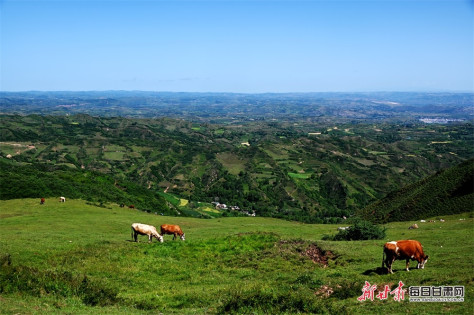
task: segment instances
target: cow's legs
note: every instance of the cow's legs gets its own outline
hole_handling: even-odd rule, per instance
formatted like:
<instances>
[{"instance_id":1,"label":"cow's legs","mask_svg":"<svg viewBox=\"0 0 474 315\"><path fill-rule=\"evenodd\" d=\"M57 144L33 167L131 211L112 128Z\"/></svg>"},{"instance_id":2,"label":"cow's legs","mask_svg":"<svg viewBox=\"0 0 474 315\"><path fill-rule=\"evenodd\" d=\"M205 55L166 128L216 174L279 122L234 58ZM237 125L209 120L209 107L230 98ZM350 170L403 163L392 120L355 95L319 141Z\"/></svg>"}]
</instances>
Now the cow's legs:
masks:
<instances>
[{"instance_id":1,"label":"cow's legs","mask_svg":"<svg viewBox=\"0 0 474 315\"><path fill-rule=\"evenodd\" d=\"M383 268L384 264L387 268L387 272L390 273L391 271L391 266L390 261L391 257L387 254L384 258L382 265Z\"/></svg>"},{"instance_id":2,"label":"cow's legs","mask_svg":"<svg viewBox=\"0 0 474 315\"><path fill-rule=\"evenodd\" d=\"M394 262L396 257L394 256L395 257L390 257L390 255L387 255L385 259L385 264L387 267L387 272L389 273L393 273L392 267L393 263Z\"/></svg>"},{"instance_id":3,"label":"cow's legs","mask_svg":"<svg viewBox=\"0 0 474 315\"><path fill-rule=\"evenodd\" d=\"M137 242L137 237L138 233L134 232L134 241Z\"/></svg>"},{"instance_id":4,"label":"cow's legs","mask_svg":"<svg viewBox=\"0 0 474 315\"><path fill-rule=\"evenodd\" d=\"M390 272L390 268L389 257L388 258L387 256L383 262L382 268L384 265L387 267L388 272Z\"/></svg>"},{"instance_id":5,"label":"cow's legs","mask_svg":"<svg viewBox=\"0 0 474 315\"><path fill-rule=\"evenodd\" d=\"M152 242L152 234L150 234L148 235L149 241L150 242Z\"/></svg>"},{"instance_id":6,"label":"cow's legs","mask_svg":"<svg viewBox=\"0 0 474 315\"><path fill-rule=\"evenodd\" d=\"M177 234L176 233L172 234L174 235L173 238L173 240L175 240L177 236Z\"/></svg>"},{"instance_id":7,"label":"cow's legs","mask_svg":"<svg viewBox=\"0 0 474 315\"><path fill-rule=\"evenodd\" d=\"M393 274L393 272L392 268L393 264L396 259L395 255L394 258L393 256L390 262L389 271L391 274Z\"/></svg>"},{"instance_id":8,"label":"cow's legs","mask_svg":"<svg viewBox=\"0 0 474 315\"><path fill-rule=\"evenodd\" d=\"M389 273L393 274L392 268L392 264L390 262L387 264L387 268L388 272Z\"/></svg>"},{"instance_id":9,"label":"cow's legs","mask_svg":"<svg viewBox=\"0 0 474 315\"><path fill-rule=\"evenodd\" d=\"M409 264L410 260L408 259L406 259L406 271L409 271Z\"/></svg>"}]
</instances>

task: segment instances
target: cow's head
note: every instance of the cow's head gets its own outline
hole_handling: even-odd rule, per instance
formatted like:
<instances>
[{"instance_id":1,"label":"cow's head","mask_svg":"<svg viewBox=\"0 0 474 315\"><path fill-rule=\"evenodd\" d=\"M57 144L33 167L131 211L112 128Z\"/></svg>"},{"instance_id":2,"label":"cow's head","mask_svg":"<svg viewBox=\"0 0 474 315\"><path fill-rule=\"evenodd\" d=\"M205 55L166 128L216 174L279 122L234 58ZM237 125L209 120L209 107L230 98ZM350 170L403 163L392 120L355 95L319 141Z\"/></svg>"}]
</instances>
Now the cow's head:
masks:
<instances>
[{"instance_id":1,"label":"cow's head","mask_svg":"<svg viewBox=\"0 0 474 315\"><path fill-rule=\"evenodd\" d=\"M424 266L428 260L429 256L427 255L425 255L422 259L420 263L419 264L418 268L423 269L424 269Z\"/></svg>"},{"instance_id":2,"label":"cow's head","mask_svg":"<svg viewBox=\"0 0 474 315\"><path fill-rule=\"evenodd\" d=\"M184 241L185 239L185 233L183 233L180 237L180 239Z\"/></svg>"},{"instance_id":3,"label":"cow's head","mask_svg":"<svg viewBox=\"0 0 474 315\"><path fill-rule=\"evenodd\" d=\"M164 242L163 236L159 234L157 234L153 236L158 239L157 240L162 243Z\"/></svg>"}]
</instances>

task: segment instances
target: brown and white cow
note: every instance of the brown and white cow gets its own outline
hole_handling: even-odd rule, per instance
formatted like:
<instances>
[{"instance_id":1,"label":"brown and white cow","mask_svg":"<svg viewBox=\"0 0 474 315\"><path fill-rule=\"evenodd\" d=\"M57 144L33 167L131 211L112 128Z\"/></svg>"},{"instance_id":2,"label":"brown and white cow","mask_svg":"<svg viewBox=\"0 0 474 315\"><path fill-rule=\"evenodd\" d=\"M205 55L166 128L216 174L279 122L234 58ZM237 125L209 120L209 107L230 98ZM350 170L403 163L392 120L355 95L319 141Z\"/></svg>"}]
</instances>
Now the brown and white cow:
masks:
<instances>
[{"instance_id":1,"label":"brown and white cow","mask_svg":"<svg viewBox=\"0 0 474 315\"><path fill-rule=\"evenodd\" d=\"M409 260L415 260L418 262L417 269L424 269L424 265L428 260L428 256L424 254L422 245L419 241L413 240L400 240L398 241L387 242L384 246L382 268L386 265L389 273L393 273L392 269L392 265L395 260L406 260L406 270L409 271Z\"/></svg>"},{"instance_id":2,"label":"brown and white cow","mask_svg":"<svg viewBox=\"0 0 474 315\"><path fill-rule=\"evenodd\" d=\"M152 237L155 237L158 241L163 242L163 236L159 234L154 226L138 223L133 223L131 227L132 231L132 239L134 239L136 243L138 234L143 235L147 235L150 243L152 241Z\"/></svg>"},{"instance_id":3,"label":"brown and white cow","mask_svg":"<svg viewBox=\"0 0 474 315\"><path fill-rule=\"evenodd\" d=\"M165 234L173 234L173 240L175 240L178 234L180 237L180 239L184 241L185 239L185 235L179 226L180 225L174 225L165 224L161 225L161 233L164 237Z\"/></svg>"}]
</instances>

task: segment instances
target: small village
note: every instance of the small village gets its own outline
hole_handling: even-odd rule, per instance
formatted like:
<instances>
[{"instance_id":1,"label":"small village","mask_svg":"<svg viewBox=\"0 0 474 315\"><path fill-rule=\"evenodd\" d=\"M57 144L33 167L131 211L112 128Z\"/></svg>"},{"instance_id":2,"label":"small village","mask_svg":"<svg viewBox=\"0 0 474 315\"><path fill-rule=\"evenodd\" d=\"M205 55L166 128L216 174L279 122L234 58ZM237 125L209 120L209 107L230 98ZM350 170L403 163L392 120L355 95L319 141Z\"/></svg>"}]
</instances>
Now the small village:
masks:
<instances>
[{"instance_id":1,"label":"small village","mask_svg":"<svg viewBox=\"0 0 474 315\"><path fill-rule=\"evenodd\" d=\"M255 211L250 211L242 209L241 210L239 206L227 206L226 204L217 202L212 202L212 205L218 210L225 210L236 211L241 213L245 215L254 217L256 216Z\"/></svg>"}]
</instances>

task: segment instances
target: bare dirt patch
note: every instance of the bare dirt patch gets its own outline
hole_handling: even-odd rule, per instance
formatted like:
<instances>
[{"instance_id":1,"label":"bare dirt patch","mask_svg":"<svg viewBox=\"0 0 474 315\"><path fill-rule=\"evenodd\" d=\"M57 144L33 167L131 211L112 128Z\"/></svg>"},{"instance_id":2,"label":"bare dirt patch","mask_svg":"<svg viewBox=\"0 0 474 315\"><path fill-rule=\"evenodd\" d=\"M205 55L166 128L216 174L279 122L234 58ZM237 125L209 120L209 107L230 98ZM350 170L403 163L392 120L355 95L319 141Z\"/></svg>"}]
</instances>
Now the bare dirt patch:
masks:
<instances>
[{"instance_id":1,"label":"bare dirt patch","mask_svg":"<svg viewBox=\"0 0 474 315\"><path fill-rule=\"evenodd\" d=\"M321 249L317 244L313 243L306 242L301 240L290 241L286 240L282 240L276 245L283 251L290 251L298 253L302 257L309 259L315 263L322 265L324 268L328 266L328 261L336 258L336 255L330 251L326 251Z\"/></svg>"},{"instance_id":2,"label":"bare dirt patch","mask_svg":"<svg viewBox=\"0 0 474 315\"><path fill-rule=\"evenodd\" d=\"M324 297L326 298L330 296L334 293L334 289L331 286L327 285L322 285L314 294L318 296ZM336 288L340 289L341 287L340 285L336 285Z\"/></svg>"},{"instance_id":3,"label":"bare dirt patch","mask_svg":"<svg viewBox=\"0 0 474 315\"><path fill-rule=\"evenodd\" d=\"M330 251L325 251L318 247L316 244L312 243L302 252L301 253L302 256L307 257L310 259L315 263L316 263L320 264L327 268L328 264L328 260L333 258L336 256Z\"/></svg>"}]
</instances>

